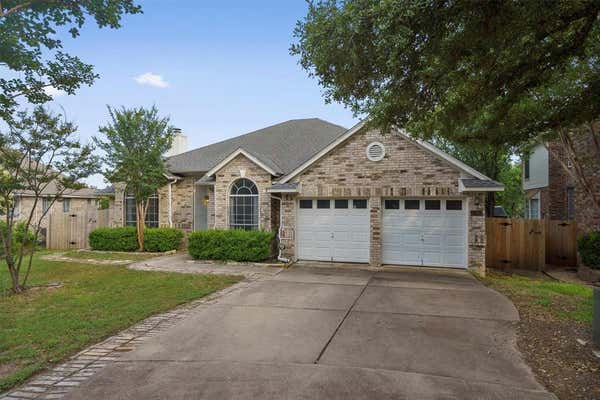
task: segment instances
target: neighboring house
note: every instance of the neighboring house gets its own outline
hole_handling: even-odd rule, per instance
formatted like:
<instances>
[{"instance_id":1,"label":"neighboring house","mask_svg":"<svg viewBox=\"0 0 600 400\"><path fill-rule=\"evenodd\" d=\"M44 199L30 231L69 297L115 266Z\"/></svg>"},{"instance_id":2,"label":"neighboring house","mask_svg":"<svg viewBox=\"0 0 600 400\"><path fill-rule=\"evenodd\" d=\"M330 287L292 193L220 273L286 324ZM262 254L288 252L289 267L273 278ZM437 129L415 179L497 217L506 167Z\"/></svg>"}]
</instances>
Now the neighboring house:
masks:
<instances>
[{"instance_id":1,"label":"neighboring house","mask_svg":"<svg viewBox=\"0 0 600 400\"><path fill-rule=\"evenodd\" d=\"M399 131L384 134L361 123L349 129L318 119L301 119L288 121L228 140L169 157L167 163L171 182L160 189L151 201L146 221L149 226L172 226L188 231L208 229L264 229L278 232L282 256L291 260L313 260L369 263L375 267L383 264L441 266L462 268L471 267L483 273L485 266L485 192L503 190L501 185L428 143L416 141ZM116 224L135 224L135 200L117 185L114 203Z\"/></svg>"},{"instance_id":2,"label":"neighboring house","mask_svg":"<svg viewBox=\"0 0 600 400\"><path fill-rule=\"evenodd\" d=\"M96 210L98 205L98 199L97 190L93 188L85 188L78 190L67 190L50 206L52 200L56 195L56 189L51 183L46 190L42 193L42 197L38 200L31 223L35 225L42 218L40 224L45 229L48 225L48 215L52 213L75 213L87 210ZM14 194L15 208L15 216L17 220L22 220L28 218L35 202L35 197L31 192L26 191ZM47 209L48 211L43 219L42 216ZM52 209L48 210L49 206Z\"/></svg>"},{"instance_id":3,"label":"neighboring house","mask_svg":"<svg viewBox=\"0 0 600 400\"><path fill-rule=\"evenodd\" d=\"M523 158L523 187L525 195L525 217L532 219L576 220L580 231L584 232L594 229L600 229L600 213L592 206L590 201L562 165L543 144L538 144L532 150L528 157ZM574 144L582 166L588 178L597 191L600 192L600 174L598 170L598 164L600 160L595 159L592 154L593 144L588 142L592 138L584 136L574 138ZM549 142L548 147L559 156L568 168L573 168L572 163L564 153L556 142Z\"/></svg>"}]
</instances>

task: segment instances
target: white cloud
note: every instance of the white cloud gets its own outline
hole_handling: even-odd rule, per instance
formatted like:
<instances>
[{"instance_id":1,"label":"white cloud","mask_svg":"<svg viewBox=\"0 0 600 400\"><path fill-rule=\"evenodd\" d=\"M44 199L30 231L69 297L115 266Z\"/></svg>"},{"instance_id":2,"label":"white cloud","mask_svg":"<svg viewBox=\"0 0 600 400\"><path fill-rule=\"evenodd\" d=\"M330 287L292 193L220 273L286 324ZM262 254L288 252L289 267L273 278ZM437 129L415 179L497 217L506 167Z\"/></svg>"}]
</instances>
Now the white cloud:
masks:
<instances>
[{"instance_id":1,"label":"white cloud","mask_svg":"<svg viewBox=\"0 0 600 400\"><path fill-rule=\"evenodd\" d=\"M48 86L44 88L45 95L46 94L52 97L57 97L62 96L67 94L65 91L58 89L52 86Z\"/></svg>"},{"instance_id":2,"label":"white cloud","mask_svg":"<svg viewBox=\"0 0 600 400\"><path fill-rule=\"evenodd\" d=\"M142 85L148 85L160 88L166 88L170 85L167 81L165 81L161 75L150 73L152 72L148 72L134 77L136 82Z\"/></svg>"}]
</instances>

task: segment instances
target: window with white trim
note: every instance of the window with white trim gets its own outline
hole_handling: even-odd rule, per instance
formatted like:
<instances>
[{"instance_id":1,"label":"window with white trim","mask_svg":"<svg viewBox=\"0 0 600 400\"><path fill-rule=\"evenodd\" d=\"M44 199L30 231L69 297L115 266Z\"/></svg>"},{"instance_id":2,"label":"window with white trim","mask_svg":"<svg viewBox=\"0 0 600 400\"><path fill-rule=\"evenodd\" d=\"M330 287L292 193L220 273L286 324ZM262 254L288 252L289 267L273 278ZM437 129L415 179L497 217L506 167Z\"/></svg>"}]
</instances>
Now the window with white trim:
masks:
<instances>
[{"instance_id":1,"label":"window with white trim","mask_svg":"<svg viewBox=\"0 0 600 400\"><path fill-rule=\"evenodd\" d=\"M145 226L151 228L159 226L159 198L157 193L156 193L149 197L145 221ZM134 194L126 194L124 204L125 226L136 226L137 222L137 217L136 200Z\"/></svg>"},{"instance_id":2,"label":"window with white trim","mask_svg":"<svg viewBox=\"0 0 600 400\"><path fill-rule=\"evenodd\" d=\"M259 223L258 206L259 196L258 189L255 183L250 180L245 178L241 178L234 182L231 188L230 194L229 211L229 225L231 229L255 230L259 228Z\"/></svg>"}]
</instances>

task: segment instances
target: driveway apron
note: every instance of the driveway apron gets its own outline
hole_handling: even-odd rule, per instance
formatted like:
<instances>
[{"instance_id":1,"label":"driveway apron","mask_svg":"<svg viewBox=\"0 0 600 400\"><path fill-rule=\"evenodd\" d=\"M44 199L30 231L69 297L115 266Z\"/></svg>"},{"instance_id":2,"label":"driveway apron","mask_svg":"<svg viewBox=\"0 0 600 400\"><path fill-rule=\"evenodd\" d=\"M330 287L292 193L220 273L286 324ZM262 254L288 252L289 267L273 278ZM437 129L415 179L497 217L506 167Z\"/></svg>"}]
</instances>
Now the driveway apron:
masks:
<instances>
[{"instance_id":1,"label":"driveway apron","mask_svg":"<svg viewBox=\"0 0 600 400\"><path fill-rule=\"evenodd\" d=\"M193 315L142 345L102 371L68 395L69 399L421 399L555 399L535 379L516 348L515 326L518 316L516 309L505 297L485 287L464 271L406 268L388 271L376 271L299 265L264 278L201 307Z\"/></svg>"}]
</instances>

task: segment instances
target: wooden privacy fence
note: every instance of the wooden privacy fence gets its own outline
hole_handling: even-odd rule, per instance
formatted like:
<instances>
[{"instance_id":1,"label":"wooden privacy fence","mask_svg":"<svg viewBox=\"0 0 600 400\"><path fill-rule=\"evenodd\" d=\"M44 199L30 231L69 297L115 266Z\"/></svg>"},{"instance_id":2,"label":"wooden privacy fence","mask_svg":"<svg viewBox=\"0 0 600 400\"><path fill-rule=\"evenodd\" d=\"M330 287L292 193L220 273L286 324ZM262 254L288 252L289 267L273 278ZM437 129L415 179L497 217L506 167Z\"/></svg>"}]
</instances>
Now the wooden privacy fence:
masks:
<instances>
[{"instance_id":1,"label":"wooden privacy fence","mask_svg":"<svg viewBox=\"0 0 600 400\"><path fill-rule=\"evenodd\" d=\"M104 227L109 226L110 216L110 210L84 210L71 213L53 212L48 215L48 222L46 238L46 247L49 249L74 249L89 248L89 243L88 236L91 231L99 227Z\"/></svg>"},{"instance_id":2,"label":"wooden privacy fence","mask_svg":"<svg viewBox=\"0 0 600 400\"><path fill-rule=\"evenodd\" d=\"M575 221L514 219L502 218L486 218L486 262L487 266L505 269L516 268L520 269L543 270L549 265L556 266L577 266L577 248L576 241L577 229Z\"/></svg>"}]
</instances>

